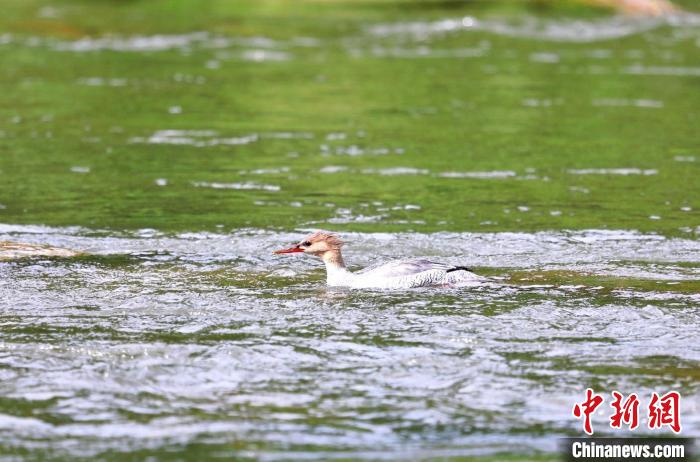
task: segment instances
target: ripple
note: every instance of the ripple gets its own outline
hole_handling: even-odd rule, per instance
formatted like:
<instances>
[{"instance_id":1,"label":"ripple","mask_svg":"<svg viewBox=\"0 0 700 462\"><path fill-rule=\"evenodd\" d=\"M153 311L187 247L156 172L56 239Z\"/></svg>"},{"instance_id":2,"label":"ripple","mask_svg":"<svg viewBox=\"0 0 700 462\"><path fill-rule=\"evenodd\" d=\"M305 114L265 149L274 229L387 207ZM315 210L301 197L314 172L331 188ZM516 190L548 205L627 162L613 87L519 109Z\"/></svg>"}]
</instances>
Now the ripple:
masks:
<instances>
[{"instance_id":1,"label":"ripple","mask_svg":"<svg viewBox=\"0 0 700 462\"><path fill-rule=\"evenodd\" d=\"M632 99L610 98L602 98L600 99L595 99L591 102L594 106L623 107L658 108L664 108L664 101L644 99Z\"/></svg>"},{"instance_id":2,"label":"ripple","mask_svg":"<svg viewBox=\"0 0 700 462\"><path fill-rule=\"evenodd\" d=\"M235 183L208 182L202 181L196 181L191 183L193 186L202 188L223 189L246 190L261 190L277 192L281 190L281 186L267 184L263 184L251 182Z\"/></svg>"},{"instance_id":3,"label":"ripple","mask_svg":"<svg viewBox=\"0 0 700 462\"><path fill-rule=\"evenodd\" d=\"M264 50L261 49L257 50L247 50L241 53L241 57L243 60L257 62L277 61L278 62L282 61L286 61L292 58L291 54L287 52Z\"/></svg>"},{"instance_id":4,"label":"ripple","mask_svg":"<svg viewBox=\"0 0 700 462\"><path fill-rule=\"evenodd\" d=\"M53 44L53 48L58 51L81 52L90 52L106 50L124 52L164 51L174 49L179 49L191 46L195 43L209 41L209 34L202 32L195 32L195 33L176 35L164 35L121 37L109 37L95 38L85 37L75 41L57 42Z\"/></svg>"},{"instance_id":5,"label":"ripple","mask_svg":"<svg viewBox=\"0 0 700 462\"><path fill-rule=\"evenodd\" d=\"M659 170L653 169L625 168L588 168L586 169L571 169L567 170L568 173L576 175L620 175L624 176L633 175L642 175L644 176L657 175Z\"/></svg>"},{"instance_id":6,"label":"ripple","mask_svg":"<svg viewBox=\"0 0 700 462\"><path fill-rule=\"evenodd\" d=\"M688 12L658 17L635 17L617 16L595 20L556 19L525 18L516 22L493 19L478 19L473 17L453 18L431 21L404 22L379 24L367 29L370 34L379 37L391 37L400 36L423 40L436 36L472 31L486 31L494 34L551 41L574 42L586 43L620 38L652 30L663 26L682 27L697 27L700 23L700 16Z\"/></svg>"},{"instance_id":7,"label":"ripple","mask_svg":"<svg viewBox=\"0 0 700 462\"><path fill-rule=\"evenodd\" d=\"M367 155L374 156L397 155L404 154L405 150L402 148L396 148L382 147L374 148L362 147L357 145L339 146L331 147L325 144L320 146L321 154L325 156L333 155L354 157Z\"/></svg>"},{"instance_id":8,"label":"ripple","mask_svg":"<svg viewBox=\"0 0 700 462\"><path fill-rule=\"evenodd\" d=\"M25 44L32 45L44 43L55 51L80 53L108 51L127 53L162 52L172 50L187 52L194 48L218 50L245 48L236 55L241 59L252 61L282 61L291 58L291 54L280 49L315 47L319 45L318 39L303 37L296 37L286 41L279 41L264 37L241 37L218 35L213 35L207 32L194 32L185 34L170 34L123 36L85 37L72 41L44 40L34 37L27 40ZM7 43L11 43L11 36L8 37ZM6 43L0 39L0 44Z\"/></svg>"},{"instance_id":9,"label":"ripple","mask_svg":"<svg viewBox=\"0 0 700 462\"><path fill-rule=\"evenodd\" d=\"M184 145L189 145L197 147L205 147L221 145L243 145L253 143L259 140L258 135L254 134L240 137L222 138L216 138L217 132L210 130L177 130L169 129L157 131L147 138L139 137L134 137L129 140L130 143L159 144Z\"/></svg>"},{"instance_id":10,"label":"ripple","mask_svg":"<svg viewBox=\"0 0 700 462\"><path fill-rule=\"evenodd\" d=\"M462 172L452 171L450 172L442 172L437 174L437 176L445 178L463 178L486 179L500 179L509 178L517 176L516 172L510 171L494 171L472 172Z\"/></svg>"},{"instance_id":11,"label":"ripple","mask_svg":"<svg viewBox=\"0 0 700 462\"><path fill-rule=\"evenodd\" d=\"M675 76L700 76L700 67L683 67L675 66L677 67L665 66L653 66L635 65L624 68L624 73L628 74L637 75Z\"/></svg>"},{"instance_id":12,"label":"ripple","mask_svg":"<svg viewBox=\"0 0 700 462\"><path fill-rule=\"evenodd\" d=\"M263 139L309 139L313 138L313 134L304 132L275 132L255 133L234 137L220 137L218 132L213 130L191 130L167 129L165 130L158 130L148 137L133 137L129 139L129 143L140 144L186 145L197 147L208 147L224 145L234 146L251 144ZM179 108L177 113L181 112L181 108L177 106Z\"/></svg>"},{"instance_id":13,"label":"ripple","mask_svg":"<svg viewBox=\"0 0 700 462\"><path fill-rule=\"evenodd\" d=\"M122 87L127 86L130 80L123 78L113 78L91 77L77 79L77 83L80 85L93 86L99 86Z\"/></svg>"},{"instance_id":14,"label":"ripple","mask_svg":"<svg viewBox=\"0 0 700 462\"><path fill-rule=\"evenodd\" d=\"M361 172L364 174L376 174L384 176L411 175L424 175L429 173L429 170L425 169L421 169L410 167L389 167L391 168L369 169L363 169Z\"/></svg>"},{"instance_id":15,"label":"ripple","mask_svg":"<svg viewBox=\"0 0 700 462\"><path fill-rule=\"evenodd\" d=\"M488 44L480 47L470 48L440 49L426 46L412 48L398 47L386 48L388 47L373 46L367 50L359 48L350 48L351 55L355 57L360 57L368 55L373 57L384 58L420 59L431 58L454 58L459 59L484 57L488 54L489 48Z\"/></svg>"},{"instance_id":16,"label":"ripple","mask_svg":"<svg viewBox=\"0 0 700 462\"><path fill-rule=\"evenodd\" d=\"M608 388L649 395L651 386L681 390L686 406L698 407L697 380L692 373L700 363L699 294L680 290L700 277L700 242L626 230L520 233L344 233L347 260L354 269L387 258L422 256L499 272L497 282L466 290L354 291L324 287L321 263L307 256L274 256L271 251L302 236L307 230L288 232L252 229L228 233L188 232L173 235L147 229L131 232L0 224L0 239L86 250L91 255L72 260L35 259L0 263L0 307L4 333L0 343L0 389L5 403L0 419L3 450L53 450L65 455L96 458L108 452L188 444L222 445L222 454L249 452L275 459L279 446L295 458L364 457L370 454L395 458L399 446L409 454L448 454L439 441L450 440L449 454L491 454L511 446L513 450L556 451L556 437L580 428L570 415L571 404L580 397L581 384L596 378ZM568 271L587 276L632 277L654 287L639 288L625 278L599 287L579 277L568 283L558 282ZM700 419L684 414L684 429L692 435L700 431ZM370 205L418 213L418 204ZM358 218L350 209L336 209L339 217ZM502 283L508 273L521 284Z\"/></svg>"}]
</instances>

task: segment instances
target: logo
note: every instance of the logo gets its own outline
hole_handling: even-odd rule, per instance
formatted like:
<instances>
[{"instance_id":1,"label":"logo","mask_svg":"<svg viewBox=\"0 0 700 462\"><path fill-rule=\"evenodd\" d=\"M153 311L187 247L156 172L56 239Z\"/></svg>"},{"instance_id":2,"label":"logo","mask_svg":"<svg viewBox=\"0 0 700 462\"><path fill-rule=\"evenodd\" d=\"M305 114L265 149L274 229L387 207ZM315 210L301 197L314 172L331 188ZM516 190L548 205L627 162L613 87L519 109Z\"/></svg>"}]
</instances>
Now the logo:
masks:
<instances>
[{"instance_id":1,"label":"logo","mask_svg":"<svg viewBox=\"0 0 700 462\"><path fill-rule=\"evenodd\" d=\"M645 408L647 428L651 430L667 427L677 434L681 432L680 393L674 391L670 391L661 396L657 393L653 392ZM626 428L630 430L638 429L640 422L640 399L636 393L632 393L626 396L617 391L613 391L611 404L612 412L609 418L610 427L614 429ZM592 425L591 416L605 401L603 395L597 394L589 387L586 391L585 400L574 405L572 412L575 418L582 420L583 429L586 434L593 435L594 431Z\"/></svg>"}]
</instances>

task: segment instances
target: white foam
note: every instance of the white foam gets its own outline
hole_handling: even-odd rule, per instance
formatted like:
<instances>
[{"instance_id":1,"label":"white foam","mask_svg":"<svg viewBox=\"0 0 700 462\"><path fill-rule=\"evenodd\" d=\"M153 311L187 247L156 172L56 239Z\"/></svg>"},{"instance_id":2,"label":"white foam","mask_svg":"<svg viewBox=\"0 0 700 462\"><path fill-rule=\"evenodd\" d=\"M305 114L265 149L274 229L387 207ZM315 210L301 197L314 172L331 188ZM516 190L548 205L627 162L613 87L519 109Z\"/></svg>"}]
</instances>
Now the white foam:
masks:
<instances>
[{"instance_id":1,"label":"white foam","mask_svg":"<svg viewBox=\"0 0 700 462\"><path fill-rule=\"evenodd\" d=\"M694 156L674 156L674 161L679 162L694 162L696 161L696 157Z\"/></svg>"},{"instance_id":2,"label":"white foam","mask_svg":"<svg viewBox=\"0 0 700 462\"><path fill-rule=\"evenodd\" d=\"M594 20L558 19L542 19L534 17L521 18L518 22L496 19L478 19L471 17L445 19L434 21L421 21L378 24L369 28L368 32L374 36L385 37L403 36L423 41L434 36L479 30L501 35L538 39L541 40L584 43L609 40L645 32L665 25L675 27L694 27L700 22L699 15L684 13L676 15L659 17L639 17L617 16Z\"/></svg>"},{"instance_id":3,"label":"white foam","mask_svg":"<svg viewBox=\"0 0 700 462\"><path fill-rule=\"evenodd\" d=\"M411 175L423 175L431 173L426 169L421 169L410 167L393 167L391 168L386 168L376 169L370 168L361 170L363 174L376 174L384 176Z\"/></svg>"},{"instance_id":4,"label":"white foam","mask_svg":"<svg viewBox=\"0 0 700 462\"><path fill-rule=\"evenodd\" d=\"M169 34L122 36L85 37L72 41L43 40L37 37L31 37L23 42L26 46L38 46L45 45L56 51L77 53L109 51L120 52L158 52L176 50L186 53L196 49L211 49L216 50L216 59L206 61L206 67L210 69L219 69L221 59L234 59L257 62L284 61L291 59L292 55L288 50L293 48L302 47L306 48L318 46L320 42L316 39L305 37L292 38L286 41L278 41L263 37L232 37L220 35L213 35L207 32L194 32L186 34ZM4 34L0 39L0 45L11 42L12 37Z\"/></svg>"},{"instance_id":5,"label":"white foam","mask_svg":"<svg viewBox=\"0 0 700 462\"><path fill-rule=\"evenodd\" d=\"M646 66L637 64L639 65L630 66L624 69L624 73L628 74L637 75L675 76L700 76L700 67L687 67L655 66Z\"/></svg>"},{"instance_id":6,"label":"white foam","mask_svg":"<svg viewBox=\"0 0 700 462\"><path fill-rule=\"evenodd\" d=\"M93 86L100 86L121 87L125 86L129 83L128 79L122 78L111 78L89 77L77 79L77 83L80 85Z\"/></svg>"},{"instance_id":7,"label":"white foam","mask_svg":"<svg viewBox=\"0 0 700 462\"><path fill-rule=\"evenodd\" d=\"M377 250L408 256L424 256L428 248L430 254L449 256L459 259L466 255L480 260L486 258L490 265L502 267L533 267L546 264L570 265L576 263L594 263L601 268L619 265L619 261L660 262L674 263L700 261L700 241L693 239L670 238L662 235L631 230L588 229L579 231L507 232L485 233L466 232L414 233L343 233L344 239L357 245L347 247L355 259L373 259ZM198 258L206 256L228 259L236 255L261 255L261 249L273 248L280 242L295 241L306 229L291 233L279 233L266 230L245 229L228 233L187 233L187 239L169 236L150 229L146 235L142 232L115 232L76 227L56 227L33 225L0 224L0 240L22 241L78 249L93 249L99 253L144 252L166 248L174 255L180 257L202 253ZM349 208L337 208L335 216L349 221L358 216ZM232 184L200 182L201 187ZM415 204L398 204L402 209L411 210ZM268 268L266 260L260 270ZM352 251L360 245L363 251ZM691 273L697 269L683 268ZM252 184L254 188L262 185Z\"/></svg>"},{"instance_id":8,"label":"white foam","mask_svg":"<svg viewBox=\"0 0 700 462\"><path fill-rule=\"evenodd\" d=\"M587 188L578 186L572 186L568 188L570 191L575 192L586 194L589 194L590 192L591 191Z\"/></svg>"},{"instance_id":9,"label":"white foam","mask_svg":"<svg viewBox=\"0 0 700 462\"><path fill-rule=\"evenodd\" d=\"M467 172L449 171L447 172L442 172L437 174L438 177L449 178L463 178L486 179L502 179L514 177L517 175L514 171L483 171Z\"/></svg>"},{"instance_id":10,"label":"white foam","mask_svg":"<svg viewBox=\"0 0 700 462\"><path fill-rule=\"evenodd\" d=\"M261 62L275 62L286 61L292 58L292 55L290 53L281 51L275 51L260 49L254 50L247 50L241 53L241 59L246 61Z\"/></svg>"},{"instance_id":11,"label":"white foam","mask_svg":"<svg viewBox=\"0 0 700 462\"><path fill-rule=\"evenodd\" d=\"M384 147L376 148L367 148L356 145L342 146L337 146L333 148L325 144L320 146L321 153L324 155L336 154L335 155L355 157L366 155L376 156L393 155L391 154L400 155L405 151L401 148L388 148Z\"/></svg>"},{"instance_id":12,"label":"white foam","mask_svg":"<svg viewBox=\"0 0 700 462\"><path fill-rule=\"evenodd\" d=\"M77 52L89 52L106 50L124 52L164 51L174 49L180 49L188 47L198 42L203 42L209 39L209 35L205 32L197 32L189 34L171 35L136 36L128 37L107 37L95 38L85 37L75 41L69 41L57 42L53 44L53 49L58 51Z\"/></svg>"},{"instance_id":13,"label":"white foam","mask_svg":"<svg viewBox=\"0 0 700 462\"><path fill-rule=\"evenodd\" d=\"M657 108L664 108L664 102L659 100L643 99L633 99L611 98L602 98L600 99L595 99L591 102L594 106L625 107Z\"/></svg>"},{"instance_id":14,"label":"white foam","mask_svg":"<svg viewBox=\"0 0 700 462\"><path fill-rule=\"evenodd\" d=\"M253 183L255 182L231 183L212 182L196 181L190 183L196 187L219 189L250 190L280 191L281 187L276 185Z\"/></svg>"},{"instance_id":15,"label":"white foam","mask_svg":"<svg viewBox=\"0 0 700 462\"><path fill-rule=\"evenodd\" d=\"M310 139L314 138L314 134L309 132L264 132L259 134L260 138L277 139Z\"/></svg>"},{"instance_id":16,"label":"white foam","mask_svg":"<svg viewBox=\"0 0 700 462\"><path fill-rule=\"evenodd\" d=\"M564 102L560 99L545 99L527 98L522 100L522 105L528 107L550 107L554 105L560 105Z\"/></svg>"},{"instance_id":17,"label":"white foam","mask_svg":"<svg viewBox=\"0 0 700 462\"><path fill-rule=\"evenodd\" d=\"M649 176L658 174L658 170L654 169L625 168L589 168L587 169L571 169L567 170L568 173L578 175L589 175L593 174L604 175L620 175L624 176L631 175L640 175Z\"/></svg>"},{"instance_id":18,"label":"white foam","mask_svg":"<svg viewBox=\"0 0 700 462\"><path fill-rule=\"evenodd\" d=\"M238 173L242 174L264 175L269 174L277 174L288 173L291 169L288 167L283 167L275 168L256 169L247 171L243 170Z\"/></svg>"},{"instance_id":19,"label":"white foam","mask_svg":"<svg viewBox=\"0 0 700 462\"><path fill-rule=\"evenodd\" d=\"M531 54L529 58L531 62L543 63L554 64L559 63L561 58L560 58L559 54L552 52L537 52Z\"/></svg>"},{"instance_id":20,"label":"white foam","mask_svg":"<svg viewBox=\"0 0 700 462\"><path fill-rule=\"evenodd\" d=\"M488 47L470 48L439 49L423 46L413 48L397 47L393 47L389 48L377 46L373 46L366 53L360 49L356 49L351 53L356 57L368 54L375 57L405 58L409 59L432 58L455 58L459 59L484 57L488 52Z\"/></svg>"},{"instance_id":21,"label":"white foam","mask_svg":"<svg viewBox=\"0 0 700 462\"><path fill-rule=\"evenodd\" d=\"M227 138L216 137L218 132L210 130L180 130L169 129L157 131L147 138L141 137L133 137L129 139L129 143L156 144L183 145L188 145L196 147L207 147L221 145L244 145L256 142L260 138L258 134L253 134L237 137L225 137Z\"/></svg>"},{"instance_id":22,"label":"white foam","mask_svg":"<svg viewBox=\"0 0 700 462\"><path fill-rule=\"evenodd\" d=\"M332 165L330 166L326 166L322 167L319 171L321 173L332 174L336 173L345 172L349 170L348 167L344 166L336 166Z\"/></svg>"}]
</instances>

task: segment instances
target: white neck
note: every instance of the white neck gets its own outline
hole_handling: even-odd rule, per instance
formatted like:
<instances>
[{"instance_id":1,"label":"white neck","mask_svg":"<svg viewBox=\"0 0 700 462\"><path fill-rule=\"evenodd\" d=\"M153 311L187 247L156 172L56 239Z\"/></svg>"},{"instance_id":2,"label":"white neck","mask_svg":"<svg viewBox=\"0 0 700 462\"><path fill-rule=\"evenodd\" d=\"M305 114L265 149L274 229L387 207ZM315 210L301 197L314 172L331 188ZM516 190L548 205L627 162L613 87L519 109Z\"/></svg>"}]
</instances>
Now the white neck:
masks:
<instances>
[{"instance_id":1,"label":"white neck","mask_svg":"<svg viewBox=\"0 0 700 462\"><path fill-rule=\"evenodd\" d=\"M330 286L348 286L350 281L354 275L346 269L340 250L332 250L324 253L321 257L325 264L327 275L327 284Z\"/></svg>"}]
</instances>

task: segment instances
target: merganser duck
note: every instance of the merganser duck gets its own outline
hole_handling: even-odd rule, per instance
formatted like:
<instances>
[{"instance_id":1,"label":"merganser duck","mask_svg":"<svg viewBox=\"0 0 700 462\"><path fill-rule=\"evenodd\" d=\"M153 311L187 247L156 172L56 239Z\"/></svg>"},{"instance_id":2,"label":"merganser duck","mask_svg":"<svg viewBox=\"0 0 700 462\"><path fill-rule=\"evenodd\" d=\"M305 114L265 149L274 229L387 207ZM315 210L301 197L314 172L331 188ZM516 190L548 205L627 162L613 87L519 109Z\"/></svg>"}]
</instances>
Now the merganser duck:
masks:
<instances>
[{"instance_id":1,"label":"merganser duck","mask_svg":"<svg viewBox=\"0 0 700 462\"><path fill-rule=\"evenodd\" d=\"M401 260L375 265L356 272L351 272L346 268L341 252L342 242L335 234L319 231L306 237L293 247L275 251L275 254L303 253L313 255L321 258L326 265L327 282L328 286L359 288L403 289L421 287L449 287L480 284L488 279L475 274L465 267L461 266L456 266L424 260Z\"/></svg>"}]
</instances>

